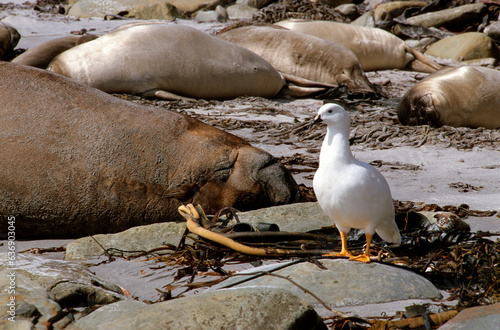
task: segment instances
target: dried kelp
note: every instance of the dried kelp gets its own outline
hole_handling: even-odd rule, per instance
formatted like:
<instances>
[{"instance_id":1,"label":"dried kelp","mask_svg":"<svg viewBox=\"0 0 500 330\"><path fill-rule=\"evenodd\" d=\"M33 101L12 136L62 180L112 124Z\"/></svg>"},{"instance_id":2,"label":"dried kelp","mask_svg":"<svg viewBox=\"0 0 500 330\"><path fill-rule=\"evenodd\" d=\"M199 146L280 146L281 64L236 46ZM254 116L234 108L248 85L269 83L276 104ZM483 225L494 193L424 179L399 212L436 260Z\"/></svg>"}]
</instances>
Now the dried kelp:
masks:
<instances>
[{"instance_id":1,"label":"dried kelp","mask_svg":"<svg viewBox=\"0 0 500 330\"><path fill-rule=\"evenodd\" d=\"M477 146L484 147L494 147L500 143L500 130L496 129L458 127L445 126L438 128L426 125L418 126L404 126L399 123L395 109L376 108L370 111L356 112L351 115L351 126L350 141L351 145L359 145L372 149L387 149L405 146L419 147L423 145L440 145L444 147L453 147L459 149L471 149ZM286 127L282 126L279 131L270 135L283 141L291 140L297 143L302 143L309 147L318 147L324 138L325 130L321 125L310 125L308 121Z\"/></svg>"},{"instance_id":2,"label":"dried kelp","mask_svg":"<svg viewBox=\"0 0 500 330\"><path fill-rule=\"evenodd\" d=\"M245 118L236 118L229 113L230 109L238 108L240 112L255 113L261 115L276 116L280 114L291 116L293 112L293 108L288 109L289 113L284 113L283 107L279 103L273 106L274 102L254 97L241 97L230 101L200 100L194 103L180 101L176 102L143 99L139 97L127 95L117 95L121 97L138 103L152 105L173 111L184 112L206 123L227 131L237 131L243 129L252 129L252 137L246 138L249 142L275 145L288 144L308 149L309 152L318 152L326 130L320 125L312 125L312 117L317 109L311 109L311 118L292 123L267 120L263 120L258 116L253 121ZM425 145L436 145L444 148L451 147L462 150L467 150L477 147L488 147L493 148L500 145L500 129L473 128L444 126L439 128L426 125L418 126L405 126L400 124L396 114L395 104L382 102L362 103L347 107L351 112L351 124L350 141L351 145L356 145L371 149L387 149L406 146L419 147ZM190 111L194 109L202 109L208 111L220 110L221 115L216 116Z\"/></svg>"},{"instance_id":3,"label":"dried kelp","mask_svg":"<svg viewBox=\"0 0 500 330\"><path fill-rule=\"evenodd\" d=\"M268 23L272 24L282 20L294 18L295 19L329 20L343 22L347 21L346 18L332 7L328 5L316 1L300 0L281 0L263 8L252 17L252 20L259 22Z\"/></svg>"}]
</instances>

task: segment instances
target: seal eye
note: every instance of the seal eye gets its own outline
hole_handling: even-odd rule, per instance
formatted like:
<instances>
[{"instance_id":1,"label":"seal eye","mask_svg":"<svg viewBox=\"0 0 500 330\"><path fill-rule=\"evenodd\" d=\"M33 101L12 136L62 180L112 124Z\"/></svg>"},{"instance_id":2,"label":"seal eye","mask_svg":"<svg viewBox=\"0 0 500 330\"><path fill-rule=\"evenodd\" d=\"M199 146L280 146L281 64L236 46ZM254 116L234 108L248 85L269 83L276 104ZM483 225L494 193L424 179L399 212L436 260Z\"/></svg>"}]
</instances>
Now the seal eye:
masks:
<instances>
[{"instance_id":1,"label":"seal eye","mask_svg":"<svg viewBox=\"0 0 500 330\"><path fill-rule=\"evenodd\" d=\"M328 109L328 113L332 113L332 112L331 108L329 111Z\"/></svg>"}]
</instances>

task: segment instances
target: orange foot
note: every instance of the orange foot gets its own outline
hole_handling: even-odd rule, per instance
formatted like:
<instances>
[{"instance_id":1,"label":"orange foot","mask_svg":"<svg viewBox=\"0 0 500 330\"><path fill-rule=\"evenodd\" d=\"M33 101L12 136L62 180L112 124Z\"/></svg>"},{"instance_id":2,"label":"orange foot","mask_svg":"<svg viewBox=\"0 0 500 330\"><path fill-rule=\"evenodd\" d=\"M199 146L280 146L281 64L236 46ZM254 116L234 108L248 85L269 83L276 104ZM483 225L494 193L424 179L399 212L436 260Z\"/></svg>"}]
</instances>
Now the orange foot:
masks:
<instances>
[{"instance_id":1,"label":"orange foot","mask_svg":"<svg viewBox=\"0 0 500 330\"><path fill-rule=\"evenodd\" d=\"M330 256L343 257L347 257L351 258L354 256L347 251L341 251L338 253L334 252L326 253L328 254L323 254L323 256Z\"/></svg>"},{"instance_id":2,"label":"orange foot","mask_svg":"<svg viewBox=\"0 0 500 330\"><path fill-rule=\"evenodd\" d=\"M361 254L361 255L356 256L352 256L348 259L350 260L359 261L366 263L370 263L371 261L370 257L369 256L365 254Z\"/></svg>"}]
</instances>

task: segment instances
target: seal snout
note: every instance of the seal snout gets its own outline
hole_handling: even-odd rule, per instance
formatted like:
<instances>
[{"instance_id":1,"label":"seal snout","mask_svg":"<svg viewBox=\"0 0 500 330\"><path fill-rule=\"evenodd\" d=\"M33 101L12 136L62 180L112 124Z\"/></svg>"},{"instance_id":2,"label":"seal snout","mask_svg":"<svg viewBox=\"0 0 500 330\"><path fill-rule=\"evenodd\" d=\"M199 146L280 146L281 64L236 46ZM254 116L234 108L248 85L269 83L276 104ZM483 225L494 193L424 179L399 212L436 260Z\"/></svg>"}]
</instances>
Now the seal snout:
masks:
<instances>
[{"instance_id":1,"label":"seal snout","mask_svg":"<svg viewBox=\"0 0 500 330\"><path fill-rule=\"evenodd\" d=\"M432 101L432 96L426 93L425 95L409 97L405 95L401 100L398 106L397 112L398 118L401 124L413 126L418 125L422 125L441 126L440 121L440 116Z\"/></svg>"}]
</instances>

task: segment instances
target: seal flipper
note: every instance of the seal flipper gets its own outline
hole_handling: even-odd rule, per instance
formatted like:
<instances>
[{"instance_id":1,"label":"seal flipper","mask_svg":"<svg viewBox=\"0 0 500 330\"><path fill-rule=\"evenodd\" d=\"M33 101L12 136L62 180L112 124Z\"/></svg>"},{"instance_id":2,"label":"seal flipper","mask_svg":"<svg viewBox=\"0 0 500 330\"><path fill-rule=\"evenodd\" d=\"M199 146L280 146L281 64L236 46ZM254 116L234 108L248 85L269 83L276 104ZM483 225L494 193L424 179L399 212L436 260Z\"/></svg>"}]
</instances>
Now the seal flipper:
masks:
<instances>
[{"instance_id":1,"label":"seal flipper","mask_svg":"<svg viewBox=\"0 0 500 330\"><path fill-rule=\"evenodd\" d=\"M176 101L181 100L193 102L197 102L197 100L196 99L182 96L162 90L158 89L154 89L141 93L140 96L145 97L156 98L160 98L166 100Z\"/></svg>"},{"instance_id":2,"label":"seal flipper","mask_svg":"<svg viewBox=\"0 0 500 330\"><path fill-rule=\"evenodd\" d=\"M415 71L430 73L437 71L443 68L444 67L440 65L422 53L415 49L409 47L409 49L415 58L416 59L412 61L407 64L407 68L408 67Z\"/></svg>"}]
</instances>

